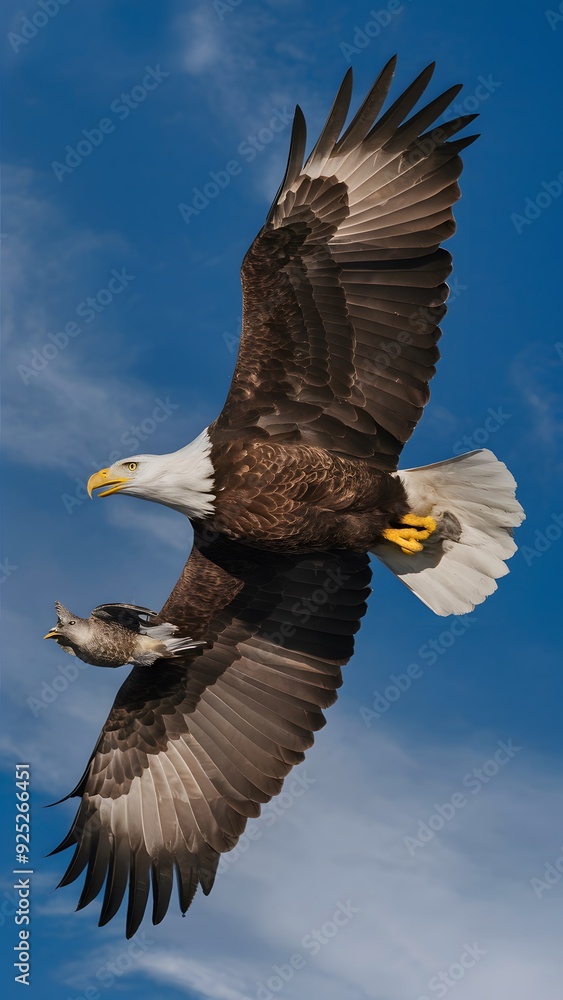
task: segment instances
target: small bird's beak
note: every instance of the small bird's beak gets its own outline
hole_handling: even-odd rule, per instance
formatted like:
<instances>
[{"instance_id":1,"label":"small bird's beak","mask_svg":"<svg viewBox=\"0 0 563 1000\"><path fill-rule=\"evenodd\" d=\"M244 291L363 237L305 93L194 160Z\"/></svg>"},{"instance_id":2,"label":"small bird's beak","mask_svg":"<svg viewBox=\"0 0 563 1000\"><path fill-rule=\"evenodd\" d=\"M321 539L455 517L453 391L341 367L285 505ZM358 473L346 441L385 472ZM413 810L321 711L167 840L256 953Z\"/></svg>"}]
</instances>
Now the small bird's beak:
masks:
<instances>
[{"instance_id":1,"label":"small bird's beak","mask_svg":"<svg viewBox=\"0 0 563 1000\"><path fill-rule=\"evenodd\" d=\"M58 627L54 625L49 631L43 638L44 639L57 638L58 634Z\"/></svg>"},{"instance_id":2,"label":"small bird's beak","mask_svg":"<svg viewBox=\"0 0 563 1000\"><path fill-rule=\"evenodd\" d=\"M90 498L92 498L92 493L94 489L110 487L97 495L103 497L119 491L123 485L129 482L129 477L108 479L109 468L105 468L92 475L88 481L87 486L87 491Z\"/></svg>"}]
</instances>

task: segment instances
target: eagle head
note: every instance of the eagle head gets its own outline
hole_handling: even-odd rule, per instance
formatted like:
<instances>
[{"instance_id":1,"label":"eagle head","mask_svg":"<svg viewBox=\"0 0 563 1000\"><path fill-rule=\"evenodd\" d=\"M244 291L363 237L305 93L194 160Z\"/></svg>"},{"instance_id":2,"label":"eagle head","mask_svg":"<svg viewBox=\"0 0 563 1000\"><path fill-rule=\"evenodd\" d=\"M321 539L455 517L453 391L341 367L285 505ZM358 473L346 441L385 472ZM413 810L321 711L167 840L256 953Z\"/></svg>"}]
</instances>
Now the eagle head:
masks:
<instances>
[{"instance_id":1,"label":"eagle head","mask_svg":"<svg viewBox=\"0 0 563 1000\"><path fill-rule=\"evenodd\" d=\"M122 493L168 506L181 512L192 518L202 518L213 514L215 496L213 492L215 471L211 459L211 442L206 429L201 435L188 445L173 453L161 455L138 455L119 460L111 466L100 470L91 476L87 484L87 491L91 498L94 490L100 490L99 496L104 497L116 493Z\"/></svg>"},{"instance_id":2,"label":"eagle head","mask_svg":"<svg viewBox=\"0 0 563 1000\"><path fill-rule=\"evenodd\" d=\"M92 475L88 481L87 486L88 493L91 499L94 490L100 490L99 497L107 496L118 492L148 498L146 492L155 476L158 459L167 456L138 455L117 461L111 466L100 470Z\"/></svg>"}]
</instances>

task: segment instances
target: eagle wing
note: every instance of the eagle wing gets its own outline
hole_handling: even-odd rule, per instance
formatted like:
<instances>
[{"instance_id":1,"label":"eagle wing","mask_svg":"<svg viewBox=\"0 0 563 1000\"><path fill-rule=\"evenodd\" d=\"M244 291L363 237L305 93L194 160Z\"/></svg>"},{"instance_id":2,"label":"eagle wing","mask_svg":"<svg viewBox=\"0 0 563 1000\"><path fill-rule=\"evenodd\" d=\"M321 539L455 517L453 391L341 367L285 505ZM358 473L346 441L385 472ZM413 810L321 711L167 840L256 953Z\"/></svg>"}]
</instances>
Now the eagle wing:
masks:
<instances>
[{"instance_id":1,"label":"eagle wing","mask_svg":"<svg viewBox=\"0 0 563 1000\"><path fill-rule=\"evenodd\" d=\"M341 136L351 97L352 71L348 70L318 142L302 167L307 132L301 109L296 108L287 170L264 226L249 249L242 266L243 320L238 359L230 391L215 428L229 437L252 428L261 436L322 446L343 456L361 458L377 468L396 470L400 451L417 424L429 396L428 384L435 372L440 321L446 310L451 257L439 244L455 232L452 207L460 195L457 179L463 167L458 153L478 136L447 141L477 116L469 115L435 124L461 87L454 86L405 121L430 81L434 65L427 68L379 119L395 68L394 58L383 70L347 129Z\"/></svg>"},{"instance_id":2,"label":"eagle wing","mask_svg":"<svg viewBox=\"0 0 563 1000\"><path fill-rule=\"evenodd\" d=\"M341 680L340 668L353 652L353 636L366 609L370 575L367 555L344 552L292 555L264 553L215 536L208 542L198 535L182 575L160 616L211 645L200 654L179 661L158 661L150 668L135 666L120 689L85 772L71 795L82 797L71 831L53 853L75 845L75 852L60 885L71 883L87 868L78 909L92 901L105 886L99 925L105 924L117 913L128 887L127 936L132 936L141 922L152 887L152 922L158 923L167 912L175 870L181 909L186 912L199 883L205 895L211 891L220 855L234 847L249 817L258 817L261 805L279 793L285 777L313 743L313 733L324 725L323 709L334 703Z\"/></svg>"}]
</instances>

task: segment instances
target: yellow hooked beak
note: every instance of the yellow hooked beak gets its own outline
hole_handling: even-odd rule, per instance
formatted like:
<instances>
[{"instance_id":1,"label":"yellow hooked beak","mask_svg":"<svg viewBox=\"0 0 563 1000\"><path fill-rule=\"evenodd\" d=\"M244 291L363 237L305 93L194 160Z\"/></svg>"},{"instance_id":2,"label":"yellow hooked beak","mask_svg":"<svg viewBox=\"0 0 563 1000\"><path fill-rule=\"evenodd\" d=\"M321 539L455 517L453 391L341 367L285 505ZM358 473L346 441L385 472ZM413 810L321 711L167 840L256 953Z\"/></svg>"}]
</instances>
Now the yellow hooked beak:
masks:
<instances>
[{"instance_id":1,"label":"yellow hooked beak","mask_svg":"<svg viewBox=\"0 0 563 1000\"><path fill-rule=\"evenodd\" d=\"M42 639L57 638L58 633L57 628L57 626L53 626L49 631Z\"/></svg>"},{"instance_id":2,"label":"yellow hooked beak","mask_svg":"<svg viewBox=\"0 0 563 1000\"><path fill-rule=\"evenodd\" d=\"M97 495L103 497L119 491L123 485L129 482L129 477L108 479L109 468L105 468L92 475L88 481L87 486L87 491L90 498L92 498L92 490L104 487L110 487Z\"/></svg>"}]
</instances>

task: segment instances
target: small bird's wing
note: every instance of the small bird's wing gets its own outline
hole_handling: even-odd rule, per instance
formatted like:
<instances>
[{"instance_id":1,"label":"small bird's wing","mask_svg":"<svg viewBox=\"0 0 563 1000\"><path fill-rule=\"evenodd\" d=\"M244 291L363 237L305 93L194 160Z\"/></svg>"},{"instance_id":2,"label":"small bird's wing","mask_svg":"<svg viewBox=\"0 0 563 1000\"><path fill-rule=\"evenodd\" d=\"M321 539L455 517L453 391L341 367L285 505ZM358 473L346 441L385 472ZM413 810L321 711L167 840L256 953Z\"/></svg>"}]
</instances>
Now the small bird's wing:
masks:
<instances>
[{"instance_id":1,"label":"small bird's wing","mask_svg":"<svg viewBox=\"0 0 563 1000\"><path fill-rule=\"evenodd\" d=\"M452 206L459 197L460 153L476 136L447 141L477 116L469 115L436 123L461 88L453 87L408 118L431 78L434 66L428 67L382 116L378 117L393 78L395 59L385 67L343 135L353 84L349 69L322 132L304 167L306 128L301 110L296 108L287 170L264 226L249 249L242 266L243 322L238 359L227 401L213 429L229 438L253 428L258 437L321 446L346 457L361 458L376 468L396 470L401 449L414 430L429 396L428 386L438 359L439 322L445 313L451 257L439 244L454 233Z\"/></svg>"},{"instance_id":2,"label":"small bird's wing","mask_svg":"<svg viewBox=\"0 0 563 1000\"><path fill-rule=\"evenodd\" d=\"M104 604L97 607L91 612L91 617L97 618L104 621L121 625L121 626L137 633L146 629L147 625L154 621L158 620L158 614L150 609L130 604Z\"/></svg>"},{"instance_id":3,"label":"small bird's wing","mask_svg":"<svg viewBox=\"0 0 563 1000\"><path fill-rule=\"evenodd\" d=\"M279 793L287 773L300 761L325 721L322 710L334 703L341 680L340 666L349 660L369 591L370 571L367 555L343 552L296 555L265 553L217 537L209 543L197 536L193 552L160 616L196 638L207 639L212 645L198 655L178 661L157 661L151 668L135 667L121 688L82 779L71 794L82 798L73 826L58 850L76 845L74 855L60 885L67 885L88 868L78 908L92 901L105 884L100 925L114 917L128 888L127 936L134 934L143 916L153 881L153 922L158 923L167 911L175 870L182 912L188 908L199 883L206 895L211 889L221 853L233 849L249 817L259 816L260 805Z\"/></svg>"}]
</instances>

